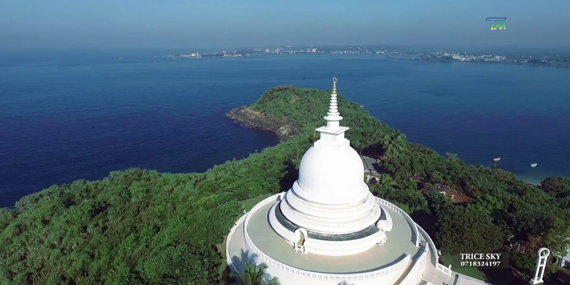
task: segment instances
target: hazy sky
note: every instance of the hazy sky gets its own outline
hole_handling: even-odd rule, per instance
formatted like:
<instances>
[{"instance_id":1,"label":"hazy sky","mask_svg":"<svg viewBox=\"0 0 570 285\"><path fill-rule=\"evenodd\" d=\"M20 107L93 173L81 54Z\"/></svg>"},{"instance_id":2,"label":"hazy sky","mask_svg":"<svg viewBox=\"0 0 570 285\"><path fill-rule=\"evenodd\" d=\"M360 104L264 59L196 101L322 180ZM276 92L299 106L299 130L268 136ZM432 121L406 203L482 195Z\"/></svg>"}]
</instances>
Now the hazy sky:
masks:
<instances>
[{"instance_id":1,"label":"hazy sky","mask_svg":"<svg viewBox=\"0 0 570 285\"><path fill-rule=\"evenodd\" d=\"M441 44L446 45L495 45L516 44L524 46L570 46L570 0L352 0L348 1L328 0L235 0L231 1L205 0L201 1L183 0L149 1L151 0L0 0L0 48L104 48L139 47L146 48L179 47L235 47L301 45L354 45L358 44L423 45ZM506 16L507 31L490 31L491 23L484 20L491 16Z\"/></svg>"}]
</instances>

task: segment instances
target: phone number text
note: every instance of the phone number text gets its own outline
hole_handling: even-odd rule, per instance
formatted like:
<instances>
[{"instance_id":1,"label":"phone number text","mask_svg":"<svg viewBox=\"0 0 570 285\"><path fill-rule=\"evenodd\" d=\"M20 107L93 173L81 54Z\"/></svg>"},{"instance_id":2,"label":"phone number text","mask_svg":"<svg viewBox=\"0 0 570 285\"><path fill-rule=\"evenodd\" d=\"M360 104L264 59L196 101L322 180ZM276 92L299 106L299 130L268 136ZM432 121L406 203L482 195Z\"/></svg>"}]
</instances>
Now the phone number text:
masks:
<instances>
[{"instance_id":1,"label":"phone number text","mask_svg":"<svg viewBox=\"0 0 570 285\"><path fill-rule=\"evenodd\" d=\"M498 267L501 265L501 261L461 261L460 265L463 267Z\"/></svg>"}]
</instances>

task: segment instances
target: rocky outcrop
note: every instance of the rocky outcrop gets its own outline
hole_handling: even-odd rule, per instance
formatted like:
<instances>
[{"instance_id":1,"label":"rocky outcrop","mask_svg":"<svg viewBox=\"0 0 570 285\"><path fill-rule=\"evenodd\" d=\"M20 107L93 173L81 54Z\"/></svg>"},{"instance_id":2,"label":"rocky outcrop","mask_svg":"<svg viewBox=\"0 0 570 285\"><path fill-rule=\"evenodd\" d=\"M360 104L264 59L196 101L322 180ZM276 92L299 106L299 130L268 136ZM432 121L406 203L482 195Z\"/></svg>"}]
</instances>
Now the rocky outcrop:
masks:
<instances>
[{"instance_id":1,"label":"rocky outcrop","mask_svg":"<svg viewBox=\"0 0 570 285\"><path fill-rule=\"evenodd\" d=\"M273 131L278 135L281 141L285 141L298 134L301 129L301 125L277 119L260 112L251 109L250 106L241 106L230 111L225 114L236 122L248 127L257 129Z\"/></svg>"}]
</instances>

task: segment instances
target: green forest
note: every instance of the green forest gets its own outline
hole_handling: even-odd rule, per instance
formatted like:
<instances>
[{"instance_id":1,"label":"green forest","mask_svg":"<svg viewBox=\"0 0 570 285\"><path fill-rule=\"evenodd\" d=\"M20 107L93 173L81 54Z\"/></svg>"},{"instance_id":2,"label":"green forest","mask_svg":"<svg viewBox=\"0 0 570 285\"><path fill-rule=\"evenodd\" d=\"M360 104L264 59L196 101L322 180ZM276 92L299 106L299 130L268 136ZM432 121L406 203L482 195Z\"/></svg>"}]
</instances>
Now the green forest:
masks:
<instances>
[{"instance_id":1,"label":"green forest","mask_svg":"<svg viewBox=\"0 0 570 285\"><path fill-rule=\"evenodd\" d=\"M106 178L98 181L79 180L71 184L52 187L22 198L16 205L16 210L0 209L0 284L230 284L224 256L224 239L235 222L245 211L245 202L260 196L286 191L296 179L300 160L315 138L314 129L324 124L331 90L301 89L284 85L267 91L251 108L268 116L303 125L298 135L289 140L255 153L244 159L228 161L203 173L175 174L137 169L111 172ZM383 174L380 182L369 186L373 193L402 207L430 234L443 253L451 255L464 252L510 251L512 266L525 276L531 276L538 248L544 246L563 255L569 244L570 230L570 180L559 177L548 178L538 187L518 180L513 174L494 167L471 166L452 153L445 157L424 146L407 142L404 135L382 123L363 108L339 95L339 110L344 118L342 125L351 127L346 136L359 153L378 158ZM431 189L435 185L444 185L469 201L457 203ZM549 265L549 274L558 268Z\"/></svg>"}]
</instances>

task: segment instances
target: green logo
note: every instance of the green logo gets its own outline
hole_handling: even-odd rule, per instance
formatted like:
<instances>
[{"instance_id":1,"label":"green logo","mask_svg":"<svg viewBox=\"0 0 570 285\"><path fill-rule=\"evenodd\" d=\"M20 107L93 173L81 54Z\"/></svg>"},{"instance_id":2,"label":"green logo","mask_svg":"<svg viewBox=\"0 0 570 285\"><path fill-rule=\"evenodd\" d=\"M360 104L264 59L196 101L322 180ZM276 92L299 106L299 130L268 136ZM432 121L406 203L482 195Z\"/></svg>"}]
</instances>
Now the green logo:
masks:
<instances>
[{"instance_id":1,"label":"green logo","mask_svg":"<svg viewBox=\"0 0 570 285\"><path fill-rule=\"evenodd\" d=\"M493 21L493 23L490 29L493 30L497 30L497 28L500 30L506 30L506 24L505 22L507 18L505 17L488 17L487 16L486 21Z\"/></svg>"}]
</instances>

